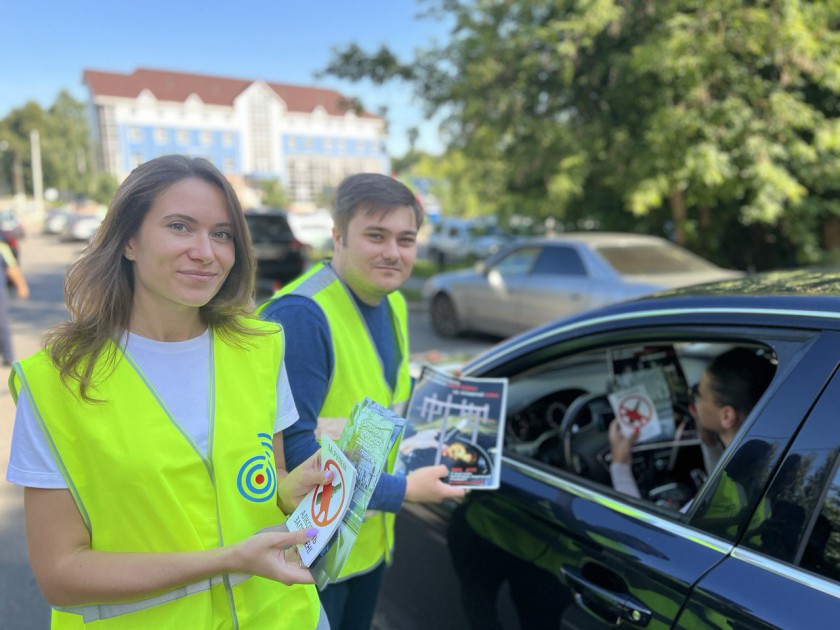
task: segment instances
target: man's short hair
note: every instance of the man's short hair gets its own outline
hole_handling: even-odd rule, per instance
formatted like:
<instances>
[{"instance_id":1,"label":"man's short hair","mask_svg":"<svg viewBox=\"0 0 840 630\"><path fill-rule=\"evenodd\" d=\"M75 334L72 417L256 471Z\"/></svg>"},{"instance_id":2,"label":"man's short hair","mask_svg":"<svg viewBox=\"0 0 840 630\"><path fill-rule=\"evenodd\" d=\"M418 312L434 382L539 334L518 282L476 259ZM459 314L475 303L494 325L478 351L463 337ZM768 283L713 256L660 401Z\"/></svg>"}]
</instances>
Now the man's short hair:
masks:
<instances>
[{"instance_id":1,"label":"man's short hair","mask_svg":"<svg viewBox=\"0 0 840 630\"><path fill-rule=\"evenodd\" d=\"M769 385L775 373L775 365L752 349L746 348L736 348L718 355L706 368L711 377L710 388L715 403L719 406L729 405L744 416L748 415Z\"/></svg>"},{"instance_id":2,"label":"man's short hair","mask_svg":"<svg viewBox=\"0 0 840 630\"><path fill-rule=\"evenodd\" d=\"M422 224L424 211L415 194L404 184L389 176L376 173L361 173L346 177L338 187L332 214L334 224L343 238L346 236L348 226L353 217L361 211L386 215L397 208L407 206L412 208L418 229Z\"/></svg>"}]
</instances>

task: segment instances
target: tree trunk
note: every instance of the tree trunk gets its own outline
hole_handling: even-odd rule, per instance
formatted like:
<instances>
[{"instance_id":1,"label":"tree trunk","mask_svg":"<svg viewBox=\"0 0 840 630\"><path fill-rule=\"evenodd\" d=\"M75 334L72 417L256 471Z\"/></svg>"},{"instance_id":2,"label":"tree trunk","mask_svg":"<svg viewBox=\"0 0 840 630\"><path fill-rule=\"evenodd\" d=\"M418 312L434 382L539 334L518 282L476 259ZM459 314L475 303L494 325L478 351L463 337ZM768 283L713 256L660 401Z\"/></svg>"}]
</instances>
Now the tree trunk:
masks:
<instances>
[{"instance_id":1,"label":"tree trunk","mask_svg":"<svg viewBox=\"0 0 840 630\"><path fill-rule=\"evenodd\" d=\"M678 245L685 246L686 242L685 230L684 229L687 216L686 206L683 191L675 187L669 195L669 201L674 228L675 241Z\"/></svg>"}]
</instances>

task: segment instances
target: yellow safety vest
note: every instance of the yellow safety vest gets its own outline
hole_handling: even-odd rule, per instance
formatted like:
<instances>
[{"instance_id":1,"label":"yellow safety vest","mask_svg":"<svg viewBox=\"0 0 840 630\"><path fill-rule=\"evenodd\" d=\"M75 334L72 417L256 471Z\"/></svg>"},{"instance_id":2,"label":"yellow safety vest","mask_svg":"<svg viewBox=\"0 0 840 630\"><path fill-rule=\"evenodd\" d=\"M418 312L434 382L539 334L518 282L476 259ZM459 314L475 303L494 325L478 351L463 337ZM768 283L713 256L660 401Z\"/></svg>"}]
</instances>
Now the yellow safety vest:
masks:
<instances>
[{"instance_id":1,"label":"yellow safety vest","mask_svg":"<svg viewBox=\"0 0 840 630\"><path fill-rule=\"evenodd\" d=\"M318 417L331 418L348 418L355 404L368 397L382 405L396 410L400 413L409 396L411 385L408 360L407 308L404 298L397 290L387 297L401 355L396 390L392 391L385 376L383 363L377 352L374 342L351 294L329 265L318 264L307 273L277 292L257 312L286 295L297 295L311 298L324 312L330 329L334 359L334 366L327 395ZM383 559L390 562L394 538L394 515L389 513L375 513L367 518L361 529L348 559L340 575L343 579L368 572L380 564ZM396 444L388 456L387 471L392 473L400 444Z\"/></svg>"},{"instance_id":2,"label":"yellow safety vest","mask_svg":"<svg viewBox=\"0 0 840 630\"><path fill-rule=\"evenodd\" d=\"M74 380L66 388L51 360L44 350L15 365L9 382L16 401L21 391L26 395L90 533L92 550L120 552L175 552L210 549L238 542L257 532L280 524L286 518L276 504L277 481L272 445L276 406L276 383L283 355L282 334L250 335L239 338L240 348L226 342L212 331L208 454L204 455L168 411L127 351L110 374L89 391L92 397L105 403L82 402ZM288 586L260 577L224 575L144 600L120 604L93 605L53 611L52 628L81 628L92 621L97 628L146 629L272 628L313 629L318 624L320 607L315 586ZM248 325L276 331L272 324L255 320ZM109 351L122 353L111 343Z\"/></svg>"}]
</instances>

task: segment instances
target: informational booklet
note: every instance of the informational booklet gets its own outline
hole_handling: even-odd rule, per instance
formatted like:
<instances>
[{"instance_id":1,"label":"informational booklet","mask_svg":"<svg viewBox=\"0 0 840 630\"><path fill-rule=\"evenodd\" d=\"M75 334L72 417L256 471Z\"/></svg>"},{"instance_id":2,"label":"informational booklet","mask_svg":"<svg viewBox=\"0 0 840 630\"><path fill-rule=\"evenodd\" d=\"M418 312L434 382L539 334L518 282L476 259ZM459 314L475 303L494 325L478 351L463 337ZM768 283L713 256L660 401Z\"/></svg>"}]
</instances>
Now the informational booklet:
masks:
<instances>
[{"instance_id":1,"label":"informational booklet","mask_svg":"<svg viewBox=\"0 0 840 630\"><path fill-rule=\"evenodd\" d=\"M342 432L337 444L350 466L355 470L354 483L347 496L349 504L341 517L332 535L320 549L317 557L311 562L310 571L319 589L337 581L355 542L362 524L368 518L385 518L381 513L371 514L366 510L381 473L385 468L389 453L403 433L405 419L370 399L366 399L355 406Z\"/></svg>"},{"instance_id":2,"label":"informational booklet","mask_svg":"<svg viewBox=\"0 0 840 630\"><path fill-rule=\"evenodd\" d=\"M286 521L290 531L313 528L318 530L317 535L298 547L303 565L309 567L331 539L349 507L355 484L356 471L353 465L331 438L327 434L321 437L321 467L324 472L333 471L332 484L319 485L309 492Z\"/></svg>"},{"instance_id":3,"label":"informational booklet","mask_svg":"<svg viewBox=\"0 0 840 630\"><path fill-rule=\"evenodd\" d=\"M508 382L506 378L485 378L457 377L425 364L412 392L407 409L405 434L400 446L398 463L395 472L407 474L420 467L445 464L450 472L445 481L451 485L466 486L472 489L495 489L499 487Z\"/></svg>"}]
</instances>

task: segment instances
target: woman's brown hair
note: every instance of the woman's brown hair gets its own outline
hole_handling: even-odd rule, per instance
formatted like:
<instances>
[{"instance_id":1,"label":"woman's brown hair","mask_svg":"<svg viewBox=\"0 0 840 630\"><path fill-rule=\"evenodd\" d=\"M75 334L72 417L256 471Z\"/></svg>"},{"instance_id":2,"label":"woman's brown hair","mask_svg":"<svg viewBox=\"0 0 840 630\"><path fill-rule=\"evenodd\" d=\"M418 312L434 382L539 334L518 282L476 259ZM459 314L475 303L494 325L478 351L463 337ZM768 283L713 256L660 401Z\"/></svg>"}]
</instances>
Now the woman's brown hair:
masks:
<instances>
[{"instance_id":1,"label":"woman's brown hair","mask_svg":"<svg viewBox=\"0 0 840 630\"><path fill-rule=\"evenodd\" d=\"M250 238L238 198L226 178L208 160L177 155L169 155L153 159L135 168L120 186L109 207L105 219L80 259L70 266L65 277L65 302L72 319L51 329L45 337L45 347L66 385L69 378L78 382L82 399L94 401L87 391L94 384L94 371L110 341L117 343L130 325L134 291L133 265L124 256L125 245L138 232L147 214L159 195L171 185L188 178L196 178L218 187L224 194L230 214L234 239L235 261L228 276L216 295L198 310L203 322L214 328L217 333L234 343L244 335L256 332L242 323L241 318L252 314L255 264ZM110 351L104 358L108 369L95 375L101 379L111 371L122 353Z\"/></svg>"}]
</instances>

